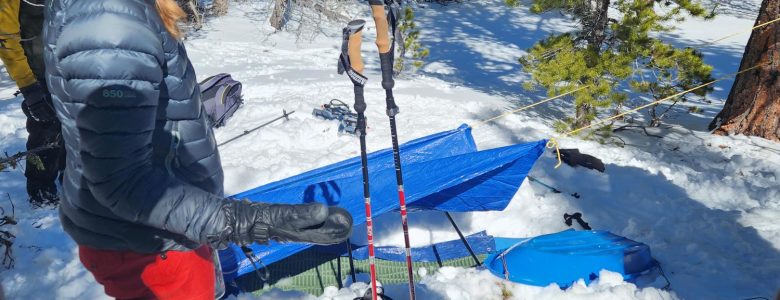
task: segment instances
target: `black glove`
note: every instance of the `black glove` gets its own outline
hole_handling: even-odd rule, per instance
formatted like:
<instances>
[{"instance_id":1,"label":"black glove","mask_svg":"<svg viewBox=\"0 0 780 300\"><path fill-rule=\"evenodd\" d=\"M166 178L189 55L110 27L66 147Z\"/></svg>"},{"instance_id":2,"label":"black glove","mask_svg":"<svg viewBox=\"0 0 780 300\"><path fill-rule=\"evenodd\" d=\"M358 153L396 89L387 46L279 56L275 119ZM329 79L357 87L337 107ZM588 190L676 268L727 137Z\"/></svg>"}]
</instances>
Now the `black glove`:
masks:
<instances>
[{"instance_id":1,"label":"black glove","mask_svg":"<svg viewBox=\"0 0 780 300\"><path fill-rule=\"evenodd\" d=\"M325 245L343 242L350 236L352 229L352 217L346 210L336 207L328 207L319 203L314 203L297 205L279 204L253 203L246 200L241 201L227 200L223 206L228 225L232 230L228 241L241 245L247 245L254 242L266 243L270 240L281 242L300 242Z\"/></svg>"},{"instance_id":2,"label":"black glove","mask_svg":"<svg viewBox=\"0 0 780 300\"><path fill-rule=\"evenodd\" d=\"M24 97L24 102L31 117L37 121L42 122L51 122L56 120L56 115L49 99L48 93L40 83L37 82L29 86L25 87L20 90Z\"/></svg>"}]
</instances>

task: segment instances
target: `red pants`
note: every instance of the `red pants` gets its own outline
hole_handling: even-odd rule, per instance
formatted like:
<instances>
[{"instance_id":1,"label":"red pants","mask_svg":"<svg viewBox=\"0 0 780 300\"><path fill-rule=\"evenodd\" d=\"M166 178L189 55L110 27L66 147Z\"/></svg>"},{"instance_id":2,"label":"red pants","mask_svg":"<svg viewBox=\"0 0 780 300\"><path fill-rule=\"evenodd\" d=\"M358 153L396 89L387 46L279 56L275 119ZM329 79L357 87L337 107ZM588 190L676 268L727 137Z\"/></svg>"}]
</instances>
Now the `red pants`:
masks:
<instances>
[{"instance_id":1,"label":"red pants","mask_svg":"<svg viewBox=\"0 0 780 300\"><path fill-rule=\"evenodd\" d=\"M212 250L206 245L192 251L168 251L163 254L140 254L135 252L102 250L80 246L79 251L80 260L84 265L94 276L97 282L103 285L107 295L119 299L191 299L195 300L204 299L213 300L215 295L215 272L212 257Z\"/></svg>"}]
</instances>

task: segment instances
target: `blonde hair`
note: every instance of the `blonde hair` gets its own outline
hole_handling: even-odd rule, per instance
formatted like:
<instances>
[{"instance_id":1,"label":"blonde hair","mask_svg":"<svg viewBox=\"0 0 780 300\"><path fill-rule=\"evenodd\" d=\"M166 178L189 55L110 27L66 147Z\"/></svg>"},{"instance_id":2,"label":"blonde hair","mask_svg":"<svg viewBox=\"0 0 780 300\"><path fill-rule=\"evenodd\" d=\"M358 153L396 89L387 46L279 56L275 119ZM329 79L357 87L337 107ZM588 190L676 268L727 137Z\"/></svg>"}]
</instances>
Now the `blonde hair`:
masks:
<instances>
[{"instance_id":1,"label":"blonde hair","mask_svg":"<svg viewBox=\"0 0 780 300\"><path fill-rule=\"evenodd\" d=\"M156 8L167 30L171 35L177 39L181 38L183 34L179 26L179 21L186 17L186 14L176 2L175 0L156 0Z\"/></svg>"}]
</instances>

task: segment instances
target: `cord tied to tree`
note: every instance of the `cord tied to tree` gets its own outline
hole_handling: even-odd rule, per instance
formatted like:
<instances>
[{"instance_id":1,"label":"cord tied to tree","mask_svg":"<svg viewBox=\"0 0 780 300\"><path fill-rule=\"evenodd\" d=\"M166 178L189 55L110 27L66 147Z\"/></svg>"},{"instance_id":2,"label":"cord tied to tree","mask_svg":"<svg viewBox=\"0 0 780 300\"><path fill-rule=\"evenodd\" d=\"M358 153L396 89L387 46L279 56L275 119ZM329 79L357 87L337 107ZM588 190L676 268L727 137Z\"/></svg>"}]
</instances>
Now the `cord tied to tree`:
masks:
<instances>
[{"instance_id":1,"label":"cord tied to tree","mask_svg":"<svg viewBox=\"0 0 780 300\"><path fill-rule=\"evenodd\" d=\"M673 98L678 97L696 90L739 75L768 65L768 63L758 64L754 66L719 78L702 84L684 91L679 92L669 96L623 112L604 119L599 120L588 125L582 126L562 134L557 137L553 137L549 138L546 144L546 148L555 150L558 161L554 168L558 168L562 163L558 138L570 136L592 127L617 119L629 114L663 102ZM531 108L540 104L551 101L589 87L587 85L557 96L551 97L500 115L483 121L471 127L484 124L520 111Z\"/></svg>"},{"instance_id":2,"label":"cord tied to tree","mask_svg":"<svg viewBox=\"0 0 780 300\"><path fill-rule=\"evenodd\" d=\"M556 153L557 159L557 163L554 168L556 168L556 169L561 166L562 162L559 145L556 139L555 138L551 138L547 141L546 145L546 149L554 149Z\"/></svg>"},{"instance_id":3,"label":"cord tied to tree","mask_svg":"<svg viewBox=\"0 0 780 300\"><path fill-rule=\"evenodd\" d=\"M607 122L621 118L627 115L652 106L708 86L713 84L768 65L774 66L774 62L763 64L758 64L754 66L699 85L663 98L603 119L599 120L564 133L556 137L549 138L546 144L546 148L555 150L558 161L554 168L558 168L562 163L558 139L564 137L573 135L582 131ZM469 126L475 128L502 118L534 107L575 93L591 87L591 85L585 85L573 90L535 102L482 121L476 124ZM755 30L780 21L780 17L754 26L748 30L732 33L707 43L712 44L729 38L745 32L751 32Z\"/></svg>"}]
</instances>

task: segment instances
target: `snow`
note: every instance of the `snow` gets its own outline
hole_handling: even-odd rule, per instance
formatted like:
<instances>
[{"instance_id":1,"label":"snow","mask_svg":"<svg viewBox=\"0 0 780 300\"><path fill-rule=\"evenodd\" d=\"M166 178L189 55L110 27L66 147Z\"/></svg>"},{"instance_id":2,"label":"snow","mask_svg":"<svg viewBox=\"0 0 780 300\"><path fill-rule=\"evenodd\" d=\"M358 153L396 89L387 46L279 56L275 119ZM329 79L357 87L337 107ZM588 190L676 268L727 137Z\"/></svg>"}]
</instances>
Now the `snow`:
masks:
<instances>
[{"instance_id":1,"label":"snow","mask_svg":"<svg viewBox=\"0 0 780 300\"><path fill-rule=\"evenodd\" d=\"M423 280L424 286L420 293L422 299L551 299L676 299L673 295L654 289L639 289L634 285L624 283L621 275L607 271L600 271L599 279L586 286L582 281L575 283L570 289L562 290L554 285L543 288L512 284L502 281L496 281L490 271L445 267L436 274Z\"/></svg>"},{"instance_id":2,"label":"snow","mask_svg":"<svg viewBox=\"0 0 780 300\"><path fill-rule=\"evenodd\" d=\"M443 268L435 272L420 271L424 278L417 286L418 299L741 299L758 296L773 298L780 286L780 144L747 136L724 137L710 135L705 128L726 99L732 81L722 81L706 102L693 102L704 110L696 115L677 108L665 127L650 132L664 138L649 137L638 131L625 131L618 134L628 145L624 148L571 138L559 139L562 148L578 148L605 161L607 173L565 166L555 169L554 154L548 151L533 169L531 175L564 191L559 195L526 180L506 211L453 214L466 234L485 230L496 236L527 237L564 230L563 214L579 211L590 225L648 244L672 282L672 291L624 282L617 274L603 271L598 280L587 286L580 282L563 291L556 286L537 287L511 283L480 269ZM289 120L276 122L221 148L228 195L358 155L357 139L337 134L337 123L314 118L310 111L334 97L352 103L352 87L347 79L334 73L340 44L340 25L321 26L315 34L275 33L265 20L270 15L268 1L232 6L230 15L209 21L204 30L188 38L187 49L201 79L219 72L229 72L244 84L245 104L224 128L216 130L217 141L223 141L281 115L283 109L296 111ZM519 84L527 78L516 60L534 42L549 35L571 30L571 21L557 14L533 15L525 8L508 9L496 0L442 6L431 4L417 11L422 43L432 50L422 69L397 80L395 92L401 111L397 123L401 142L456 127L462 123L475 124L474 135L479 147L484 149L556 136L550 126L570 109L569 100L558 100L480 127L479 121L544 98L543 92L525 92ZM79 263L77 247L62 231L55 209L31 209L25 202L23 171L0 173L0 206L9 209L4 193L14 200L18 225L13 227L16 268L0 272L3 289L8 299L105 299L102 288ZM720 36L752 27L759 1L751 0L752 6L736 1L722 1L721 14L712 21L688 20L663 37L676 44L701 48L707 61L716 67L716 78L736 71L749 32L708 45ZM349 7L368 21L363 48L369 82L365 92L369 108L368 149L375 150L390 147L372 22L365 7L356 3ZM13 84L4 72L0 71L0 150L11 153L24 149L25 122ZM409 215L413 247L457 238L444 215L435 211ZM376 219L377 245L404 245L396 213ZM366 283L358 282L343 290L330 286L319 299L351 299L365 292ZM258 297L243 294L238 299L318 299L310 295L275 290ZM387 294L396 299L407 299L405 285L386 286ZM365 243L365 228L355 228L352 242Z\"/></svg>"}]
</instances>

